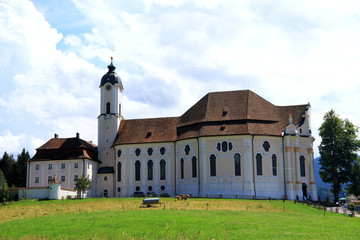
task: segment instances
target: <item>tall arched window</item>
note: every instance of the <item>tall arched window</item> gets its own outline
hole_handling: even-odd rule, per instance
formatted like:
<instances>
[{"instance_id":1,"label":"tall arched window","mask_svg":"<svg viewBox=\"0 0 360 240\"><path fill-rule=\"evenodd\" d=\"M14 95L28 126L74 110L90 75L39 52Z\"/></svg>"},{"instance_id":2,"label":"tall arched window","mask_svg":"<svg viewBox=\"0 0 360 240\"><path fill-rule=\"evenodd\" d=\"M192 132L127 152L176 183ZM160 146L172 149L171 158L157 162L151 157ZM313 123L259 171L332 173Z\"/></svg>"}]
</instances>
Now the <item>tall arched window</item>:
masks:
<instances>
[{"instance_id":1,"label":"tall arched window","mask_svg":"<svg viewBox=\"0 0 360 240\"><path fill-rule=\"evenodd\" d=\"M147 163L147 167L148 171L147 170L148 174L148 180L153 180L153 161L151 160L150 159Z\"/></svg>"},{"instance_id":2,"label":"tall arched window","mask_svg":"<svg viewBox=\"0 0 360 240\"><path fill-rule=\"evenodd\" d=\"M110 114L110 104L109 101L106 105L106 114Z\"/></svg>"},{"instance_id":3,"label":"tall arched window","mask_svg":"<svg viewBox=\"0 0 360 240\"><path fill-rule=\"evenodd\" d=\"M197 159L194 155L192 158L192 177L195 178L197 177Z\"/></svg>"},{"instance_id":4,"label":"tall arched window","mask_svg":"<svg viewBox=\"0 0 360 240\"><path fill-rule=\"evenodd\" d=\"M135 181L140 181L140 176L141 172L140 170L141 164L139 160L138 159L135 163Z\"/></svg>"},{"instance_id":5,"label":"tall arched window","mask_svg":"<svg viewBox=\"0 0 360 240\"><path fill-rule=\"evenodd\" d=\"M257 175L260 176L263 174L262 171L262 156L259 152L257 155L256 153L256 161Z\"/></svg>"},{"instance_id":6,"label":"tall arched window","mask_svg":"<svg viewBox=\"0 0 360 240\"><path fill-rule=\"evenodd\" d=\"M240 163L241 157L239 153L236 153L234 156L234 160L235 172L235 176L241 176L241 161Z\"/></svg>"},{"instance_id":7,"label":"tall arched window","mask_svg":"<svg viewBox=\"0 0 360 240\"><path fill-rule=\"evenodd\" d=\"M184 160L185 159L181 158L180 165L180 171L181 179L185 178L184 177Z\"/></svg>"},{"instance_id":8,"label":"tall arched window","mask_svg":"<svg viewBox=\"0 0 360 240\"><path fill-rule=\"evenodd\" d=\"M276 154L273 154L272 157L272 172L273 176L277 176L277 158Z\"/></svg>"},{"instance_id":9,"label":"tall arched window","mask_svg":"<svg viewBox=\"0 0 360 240\"><path fill-rule=\"evenodd\" d=\"M305 177L305 157L302 155L301 154L299 161L300 159L300 175L301 177Z\"/></svg>"},{"instance_id":10,"label":"tall arched window","mask_svg":"<svg viewBox=\"0 0 360 240\"><path fill-rule=\"evenodd\" d=\"M122 166L120 162L118 162L117 167L117 181L120 182L121 182L121 170Z\"/></svg>"},{"instance_id":11,"label":"tall arched window","mask_svg":"<svg viewBox=\"0 0 360 240\"><path fill-rule=\"evenodd\" d=\"M210 176L216 176L216 157L213 153L211 156L210 154Z\"/></svg>"},{"instance_id":12,"label":"tall arched window","mask_svg":"<svg viewBox=\"0 0 360 240\"><path fill-rule=\"evenodd\" d=\"M166 163L164 159L163 158L160 162L160 180L165 180L166 178Z\"/></svg>"}]
</instances>

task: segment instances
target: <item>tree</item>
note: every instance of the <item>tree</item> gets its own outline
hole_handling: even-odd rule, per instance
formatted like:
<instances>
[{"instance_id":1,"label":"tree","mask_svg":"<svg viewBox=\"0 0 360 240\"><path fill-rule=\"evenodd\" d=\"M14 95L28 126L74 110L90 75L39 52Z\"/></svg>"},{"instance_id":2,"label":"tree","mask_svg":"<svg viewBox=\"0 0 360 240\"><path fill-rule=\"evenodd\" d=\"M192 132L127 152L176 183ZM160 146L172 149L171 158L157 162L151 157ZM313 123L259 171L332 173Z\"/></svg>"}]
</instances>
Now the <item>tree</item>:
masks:
<instances>
[{"instance_id":1,"label":"tree","mask_svg":"<svg viewBox=\"0 0 360 240\"><path fill-rule=\"evenodd\" d=\"M0 189L3 189L5 185L6 181L5 177L1 169L0 170Z\"/></svg>"},{"instance_id":2,"label":"tree","mask_svg":"<svg viewBox=\"0 0 360 240\"><path fill-rule=\"evenodd\" d=\"M321 166L320 171L320 176L325 183L332 183L332 192L334 195L334 202L338 202L339 193L341 189L341 185L350 181L350 176L351 170L354 165L357 158L356 152L359 148L360 145L357 136L358 128L351 123L348 119L343 120L336 114L334 110L331 110L324 115L324 121L319 129L319 134L322 140L319 146L319 150L321 157L319 161Z\"/></svg>"},{"instance_id":3,"label":"tree","mask_svg":"<svg viewBox=\"0 0 360 240\"><path fill-rule=\"evenodd\" d=\"M360 194L360 159L357 159L352 168L350 172L350 181L347 185L346 190L348 193L353 194L356 196L359 196Z\"/></svg>"},{"instance_id":4,"label":"tree","mask_svg":"<svg viewBox=\"0 0 360 240\"><path fill-rule=\"evenodd\" d=\"M14 183L16 187L24 187L26 186L27 168L27 162L29 161L30 157L28 150L27 152L23 147L22 153L17 155L17 160L15 166L14 172L16 177L14 180Z\"/></svg>"},{"instance_id":5,"label":"tree","mask_svg":"<svg viewBox=\"0 0 360 240\"><path fill-rule=\"evenodd\" d=\"M3 156L0 160L0 168L4 174L7 181L7 185L10 186L11 186L15 185L15 181L16 177L14 173L15 167L15 160L12 154L9 155L7 152L4 152Z\"/></svg>"},{"instance_id":6,"label":"tree","mask_svg":"<svg viewBox=\"0 0 360 240\"><path fill-rule=\"evenodd\" d=\"M78 178L78 179L75 184L75 190L77 190L80 194L80 198L82 198L82 194L90 189L91 189L91 180L86 177L83 175L82 177Z\"/></svg>"}]
</instances>

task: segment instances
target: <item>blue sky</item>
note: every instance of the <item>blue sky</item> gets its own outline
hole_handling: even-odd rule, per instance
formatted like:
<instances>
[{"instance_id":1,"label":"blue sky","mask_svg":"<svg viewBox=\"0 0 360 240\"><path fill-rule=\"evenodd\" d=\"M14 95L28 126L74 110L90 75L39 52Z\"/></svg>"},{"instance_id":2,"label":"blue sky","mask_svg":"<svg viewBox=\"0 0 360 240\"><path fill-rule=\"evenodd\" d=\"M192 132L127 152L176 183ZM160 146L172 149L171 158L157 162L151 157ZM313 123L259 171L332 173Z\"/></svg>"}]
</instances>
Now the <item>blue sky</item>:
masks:
<instances>
[{"instance_id":1,"label":"blue sky","mask_svg":"<svg viewBox=\"0 0 360 240\"><path fill-rule=\"evenodd\" d=\"M291 105L312 103L312 125L315 141L315 157L320 140L317 131L327 110L334 109L343 118L348 118L355 124L360 126L360 19L360 2L347 0L337 1L269 1L201 0L197 1L177 0L131 0L127 1L73 0L58 1L0 0L0 154L6 151L17 155L24 146L31 154L56 133L61 137L72 137L79 131L81 138L97 143L97 117L99 113L99 83L113 54L115 65L124 85L123 116L128 119L133 118L179 116L209 91L219 91L249 89L276 105Z\"/></svg>"}]
</instances>

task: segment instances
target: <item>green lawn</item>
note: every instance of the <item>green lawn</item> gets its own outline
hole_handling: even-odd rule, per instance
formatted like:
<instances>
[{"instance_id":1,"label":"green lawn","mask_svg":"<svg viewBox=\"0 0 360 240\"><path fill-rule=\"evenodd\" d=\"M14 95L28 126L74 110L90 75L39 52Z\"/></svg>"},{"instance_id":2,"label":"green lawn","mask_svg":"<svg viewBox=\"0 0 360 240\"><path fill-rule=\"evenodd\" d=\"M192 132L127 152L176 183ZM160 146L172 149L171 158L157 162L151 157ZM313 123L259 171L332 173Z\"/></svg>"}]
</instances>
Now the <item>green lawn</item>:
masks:
<instances>
[{"instance_id":1,"label":"green lawn","mask_svg":"<svg viewBox=\"0 0 360 240\"><path fill-rule=\"evenodd\" d=\"M192 199L186 202L178 202L171 199L166 199L167 207L139 208L139 199L132 199L120 200L116 199L92 200L65 201L62 205L60 201L53 201L25 203L18 203L6 207L9 212L14 208L21 206L38 208L40 212L41 207L53 204L69 207L73 204L79 204L84 206L98 202L106 205L130 203L135 204L135 210L108 209L104 211L90 211L82 213L72 213L12 220L0 223L0 238L29 239L45 238L76 239L357 239L360 233L359 223L360 219L327 212L324 217L324 211L288 201L285 204L281 201L220 200L212 199ZM222 209L224 205L231 210L216 210L217 208ZM230 208L229 206L241 206L240 210L236 207ZM186 209L177 207L187 205ZM191 210L191 206L194 206L195 210ZM199 211L199 206L204 206Z\"/></svg>"}]
</instances>

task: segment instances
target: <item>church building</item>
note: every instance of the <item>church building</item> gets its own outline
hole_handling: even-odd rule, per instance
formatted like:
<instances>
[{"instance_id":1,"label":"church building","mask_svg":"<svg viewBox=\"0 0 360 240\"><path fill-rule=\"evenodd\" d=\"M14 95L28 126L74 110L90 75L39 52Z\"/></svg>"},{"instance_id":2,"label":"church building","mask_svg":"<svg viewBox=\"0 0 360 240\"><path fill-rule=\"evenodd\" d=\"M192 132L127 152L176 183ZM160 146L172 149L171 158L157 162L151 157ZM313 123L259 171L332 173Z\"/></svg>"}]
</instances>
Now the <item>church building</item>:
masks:
<instances>
[{"instance_id":1,"label":"church building","mask_svg":"<svg viewBox=\"0 0 360 240\"><path fill-rule=\"evenodd\" d=\"M79 138L81 137L60 139L56 136L40 147L28 165L28 187L46 186L55 173L45 167L56 166L56 175L67 188L74 188L76 176L83 174L91 179L93 188L88 192L88 197L174 196L180 194L188 194L194 197L243 198L303 199L303 197L317 199L314 169L313 145L314 139L311 132L311 113L309 104L286 106L276 106L249 90L244 90L208 93L183 114L177 117L138 119L125 119L121 114L123 87L121 79L115 71L115 67L111 61L106 74L100 80L100 113L98 117L98 146ZM68 142L67 146L60 143Z\"/></svg>"}]
</instances>

